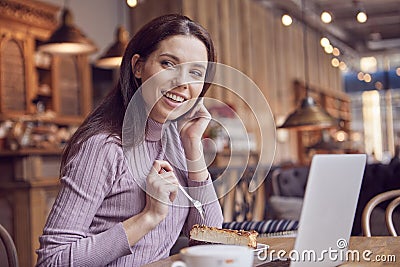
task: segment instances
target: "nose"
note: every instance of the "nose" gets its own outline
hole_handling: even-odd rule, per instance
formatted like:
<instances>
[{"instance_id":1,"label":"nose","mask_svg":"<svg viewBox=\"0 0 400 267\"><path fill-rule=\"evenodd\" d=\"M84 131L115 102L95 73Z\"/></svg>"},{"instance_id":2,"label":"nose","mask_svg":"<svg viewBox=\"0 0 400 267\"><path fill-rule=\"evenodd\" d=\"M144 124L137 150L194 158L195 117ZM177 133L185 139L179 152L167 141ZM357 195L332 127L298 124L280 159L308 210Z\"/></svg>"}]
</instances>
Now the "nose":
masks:
<instances>
[{"instance_id":1,"label":"nose","mask_svg":"<svg viewBox=\"0 0 400 267\"><path fill-rule=\"evenodd\" d=\"M187 88L189 83L188 78L187 72L184 67L180 67L176 73L175 74L173 81L173 86L176 87L182 87Z\"/></svg>"}]
</instances>

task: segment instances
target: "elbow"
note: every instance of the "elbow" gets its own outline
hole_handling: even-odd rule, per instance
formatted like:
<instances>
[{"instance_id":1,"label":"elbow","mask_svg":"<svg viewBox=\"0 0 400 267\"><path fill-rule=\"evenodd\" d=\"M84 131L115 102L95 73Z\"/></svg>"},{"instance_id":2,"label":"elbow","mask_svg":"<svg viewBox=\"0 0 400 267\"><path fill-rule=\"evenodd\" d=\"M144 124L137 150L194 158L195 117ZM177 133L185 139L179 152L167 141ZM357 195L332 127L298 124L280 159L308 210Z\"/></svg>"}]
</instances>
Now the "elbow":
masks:
<instances>
[{"instance_id":1,"label":"elbow","mask_svg":"<svg viewBox=\"0 0 400 267\"><path fill-rule=\"evenodd\" d=\"M38 249L36 252L38 256L37 260L36 267L41 267L62 266L72 266L70 263L69 250L69 246L59 246L52 248L46 247Z\"/></svg>"}]
</instances>

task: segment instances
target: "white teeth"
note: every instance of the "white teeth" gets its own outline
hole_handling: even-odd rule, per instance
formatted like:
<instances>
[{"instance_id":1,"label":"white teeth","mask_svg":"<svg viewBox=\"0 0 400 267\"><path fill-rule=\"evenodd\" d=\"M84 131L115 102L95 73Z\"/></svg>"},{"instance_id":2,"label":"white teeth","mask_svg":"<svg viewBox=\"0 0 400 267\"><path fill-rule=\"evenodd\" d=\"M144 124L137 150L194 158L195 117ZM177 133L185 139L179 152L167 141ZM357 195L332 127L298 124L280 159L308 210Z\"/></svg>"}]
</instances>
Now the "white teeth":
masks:
<instances>
[{"instance_id":1,"label":"white teeth","mask_svg":"<svg viewBox=\"0 0 400 267\"><path fill-rule=\"evenodd\" d=\"M167 92L163 95L169 98L175 100L173 101L182 102L185 100L183 97Z\"/></svg>"}]
</instances>

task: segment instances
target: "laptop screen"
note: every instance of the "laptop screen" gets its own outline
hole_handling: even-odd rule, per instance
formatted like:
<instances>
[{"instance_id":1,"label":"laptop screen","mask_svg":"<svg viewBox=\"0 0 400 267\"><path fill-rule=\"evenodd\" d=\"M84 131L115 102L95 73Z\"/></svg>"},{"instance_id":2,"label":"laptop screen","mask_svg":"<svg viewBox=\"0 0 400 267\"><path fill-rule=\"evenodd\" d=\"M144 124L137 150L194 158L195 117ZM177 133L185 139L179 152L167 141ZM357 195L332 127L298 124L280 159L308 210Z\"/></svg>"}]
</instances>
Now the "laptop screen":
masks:
<instances>
[{"instance_id":1,"label":"laptop screen","mask_svg":"<svg viewBox=\"0 0 400 267\"><path fill-rule=\"evenodd\" d=\"M311 165L301 214L299 224L299 228L294 249L291 256L291 266L336 266L344 261L344 257L346 253L361 185L366 161L366 154L332 154L326 155L318 154L313 157Z\"/></svg>"}]
</instances>

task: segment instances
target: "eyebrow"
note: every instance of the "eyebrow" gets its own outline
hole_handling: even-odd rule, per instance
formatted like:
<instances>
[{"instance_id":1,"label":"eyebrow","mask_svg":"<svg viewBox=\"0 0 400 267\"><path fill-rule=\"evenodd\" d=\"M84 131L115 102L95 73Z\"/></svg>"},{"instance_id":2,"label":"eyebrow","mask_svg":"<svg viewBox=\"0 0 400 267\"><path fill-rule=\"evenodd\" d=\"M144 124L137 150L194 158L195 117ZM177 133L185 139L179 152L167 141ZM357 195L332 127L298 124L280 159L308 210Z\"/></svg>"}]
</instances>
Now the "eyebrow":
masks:
<instances>
[{"instance_id":1,"label":"eyebrow","mask_svg":"<svg viewBox=\"0 0 400 267\"><path fill-rule=\"evenodd\" d=\"M159 57L163 56L167 56L175 60L176 61L180 62L180 59L174 55L169 53L163 53L159 55L161 56ZM194 63L193 65L196 67L201 68L205 70L206 70L206 66L203 65L199 63Z\"/></svg>"}]
</instances>

